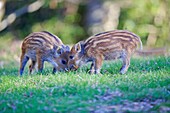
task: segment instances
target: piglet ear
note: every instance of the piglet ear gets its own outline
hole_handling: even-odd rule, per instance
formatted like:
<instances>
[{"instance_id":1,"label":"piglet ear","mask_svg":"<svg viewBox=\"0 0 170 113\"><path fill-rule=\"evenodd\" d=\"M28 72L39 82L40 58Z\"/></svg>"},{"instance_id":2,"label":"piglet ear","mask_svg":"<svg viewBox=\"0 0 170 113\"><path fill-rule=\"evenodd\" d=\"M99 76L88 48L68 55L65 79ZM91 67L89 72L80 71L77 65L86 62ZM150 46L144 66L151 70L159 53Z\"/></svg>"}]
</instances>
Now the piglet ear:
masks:
<instances>
[{"instance_id":1,"label":"piglet ear","mask_svg":"<svg viewBox=\"0 0 170 113\"><path fill-rule=\"evenodd\" d=\"M52 49L51 50L52 54L53 52L54 57L59 57L59 55L57 51L61 48L58 46L54 45Z\"/></svg>"},{"instance_id":2,"label":"piglet ear","mask_svg":"<svg viewBox=\"0 0 170 113\"><path fill-rule=\"evenodd\" d=\"M66 45L62 45L62 47L65 52L69 52L70 51L70 47Z\"/></svg>"},{"instance_id":3,"label":"piglet ear","mask_svg":"<svg viewBox=\"0 0 170 113\"><path fill-rule=\"evenodd\" d=\"M75 51L77 52L81 52L81 43L80 42L76 44L75 47Z\"/></svg>"},{"instance_id":4,"label":"piglet ear","mask_svg":"<svg viewBox=\"0 0 170 113\"><path fill-rule=\"evenodd\" d=\"M57 54L60 55L64 52L64 49L63 48L59 48L57 51Z\"/></svg>"},{"instance_id":5,"label":"piglet ear","mask_svg":"<svg viewBox=\"0 0 170 113\"><path fill-rule=\"evenodd\" d=\"M56 54L56 51L60 48L58 46L54 45L51 50L52 53L55 54Z\"/></svg>"},{"instance_id":6,"label":"piglet ear","mask_svg":"<svg viewBox=\"0 0 170 113\"><path fill-rule=\"evenodd\" d=\"M69 46L65 46L65 51L69 52L70 51L70 47Z\"/></svg>"}]
</instances>

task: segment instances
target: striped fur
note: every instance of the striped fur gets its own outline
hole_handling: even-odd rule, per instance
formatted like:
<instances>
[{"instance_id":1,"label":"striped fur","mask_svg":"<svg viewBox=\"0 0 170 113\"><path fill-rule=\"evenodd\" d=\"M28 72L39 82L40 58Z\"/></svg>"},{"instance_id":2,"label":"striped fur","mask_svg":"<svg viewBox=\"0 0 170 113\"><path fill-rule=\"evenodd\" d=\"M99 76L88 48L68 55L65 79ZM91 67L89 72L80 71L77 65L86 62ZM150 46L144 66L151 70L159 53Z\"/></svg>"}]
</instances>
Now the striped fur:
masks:
<instances>
[{"instance_id":1,"label":"striped fur","mask_svg":"<svg viewBox=\"0 0 170 113\"><path fill-rule=\"evenodd\" d=\"M20 61L20 69L19 74L22 75L24 70L24 68L28 60L31 59L31 64L29 67L29 73L33 73L32 72L35 67L36 61L38 64L38 69L41 73L43 69L44 60L45 61L50 62L53 66L53 72L54 74L57 70L59 71L67 69L67 59L65 55L67 55L68 51L65 51L63 47L65 47L60 39L56 36L46 31L41 31L43 32L36 32L32 33L26 37L23 41L21 48L22 50ZM62 54L61 52L62 50ZM59 53L60 51L60 55ZM64 65L63 63L64 61Z\"/></svg>"},{"instance_id":2,"label":"striped fur","mask_svg":"<svg viewBox=\"0 0 170 113\"><path fill-rule=\"evenodd\" d=\"M70 69L76 69L83 64L87 62L92 61L92 63L90 73L100 73L100 69L102 65L103 60L112 60L120 58L123 60L123 64L121 69L120 72L122 74L126 73L130 64L130 60L131 56L135 51L139 43L142 50L142 43L139 37L135 34L131 32L124 30L112 30L114 31L109 31L97 34L92 36L84 41L79 42L72 47L70 54L73 58L68 60L68 65Z\"/></svg>"}]
</instances>

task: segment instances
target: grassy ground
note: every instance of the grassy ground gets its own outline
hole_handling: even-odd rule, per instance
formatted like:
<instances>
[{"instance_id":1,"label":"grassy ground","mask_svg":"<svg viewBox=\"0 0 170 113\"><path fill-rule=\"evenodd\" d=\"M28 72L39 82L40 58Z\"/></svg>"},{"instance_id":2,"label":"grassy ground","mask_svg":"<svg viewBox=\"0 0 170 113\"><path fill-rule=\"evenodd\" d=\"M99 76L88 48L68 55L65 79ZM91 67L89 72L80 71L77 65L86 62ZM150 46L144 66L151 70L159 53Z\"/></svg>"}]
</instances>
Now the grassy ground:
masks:
<instances>
[{"instance_id":1,"label":"grassy ground","mask_svg":"<svg viewBox=\"0 0 170 113\"><path fill-rule=\"evenodd\" d=\"M52 69L47 63L43 74L39 74L27 75L28 70L25 71L25 75L22 77L16 76L18 75L20 46L21 42L8 40L4 41L0 39L1 42L3 42L0 46L0 113L4 113L15 112L19 113L30 112L70 112L74 113L79 112L103 113L112 112L156 112L170 112L170 57L157 57L147 58L149 57L132 58L131 65L128 71L125 75L121 75L118 73L121 65L120 61L109 62L105 62L103 66L101 71L102 75L89 75L88 73L89 65L83 67L76 72L58 73L51 75Z\"/></svg>"},{"instance_id":2,"label":"grassy ground","mask_svg":"<svg viewBox=\"0 0 170 113\"><path fill-rule=\"evenodd\" d=\"M18 65L12 62L9 62L8 65L4 65L0 70L0 113L9 112L19 112L17 113L26 112L73 112L71 113L82 112L102 113L105 112L170 112L170 57L158 57L154 58L132 58L131 65L126 75L120 75L118 72L121 65L120 61L112 62L105 62L102 69L102 75L90 75L86 73L88 70L89 66L84 67L76 72L58 73L54 75L51 74L51 68L46 68L43 74L34 74L30 76L26 74L22 77L16 76L18 73Z\"/></svg>"}]
</instances>

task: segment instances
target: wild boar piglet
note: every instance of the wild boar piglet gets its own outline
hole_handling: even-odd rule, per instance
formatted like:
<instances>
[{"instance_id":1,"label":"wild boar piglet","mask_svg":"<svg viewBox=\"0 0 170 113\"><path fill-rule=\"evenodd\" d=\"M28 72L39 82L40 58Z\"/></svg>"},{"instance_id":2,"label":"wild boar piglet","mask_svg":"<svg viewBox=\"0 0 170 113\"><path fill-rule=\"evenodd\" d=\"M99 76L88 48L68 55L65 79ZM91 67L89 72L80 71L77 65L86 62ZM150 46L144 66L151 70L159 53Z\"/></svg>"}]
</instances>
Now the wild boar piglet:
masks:
<instances>
[{"instance_id":1,"label":"wild boar piglet","mask_svg":"<svg viewBox=\"0 0 170 113\"><path fill-rule=\"evenodd\" d=\"M72 47L70 52L69 55L68 66L70 70L77 70L81 65L86 63L88 62L92 62L91 66L90 71L91 74L95 73L96 74L100 73L101 65L102 67L103 60L107 60L122 59L123 62L120 71L121 75L122 74L126 73L128 69L130 64L130 60L131 56L135 51L139 43L141 47L142 50L142 43L139 37L135 34L126 30L111 30L113 31L104 32L94 35L83 41L81 41L76 44Z\"/></svg>"},{"instance_id":2,"label":"wild boar piglet","mask_svg":"<svg viewBox=\"0 0 170 113\"><path fill-rule=\"evenodd\" d=\"M36 63L38 64L38 71L41 72L42 72L44 64L44 61L46 61L52 64L53 66L53 73L55 73L57 71L63 71L68 70L67 67L67 57L70 50L70 48L62 43L62 41L56 36L46 31L42 31L40 32L36 32L32 33L26 37L23 41L21 48L22 53L21 54L20 61L20 65L19 74L22 75L24 70L24 68L28 60L31 59L31 63L29 67L29 73L31 74L35 67Z\"/></svg>"}]
</instances>

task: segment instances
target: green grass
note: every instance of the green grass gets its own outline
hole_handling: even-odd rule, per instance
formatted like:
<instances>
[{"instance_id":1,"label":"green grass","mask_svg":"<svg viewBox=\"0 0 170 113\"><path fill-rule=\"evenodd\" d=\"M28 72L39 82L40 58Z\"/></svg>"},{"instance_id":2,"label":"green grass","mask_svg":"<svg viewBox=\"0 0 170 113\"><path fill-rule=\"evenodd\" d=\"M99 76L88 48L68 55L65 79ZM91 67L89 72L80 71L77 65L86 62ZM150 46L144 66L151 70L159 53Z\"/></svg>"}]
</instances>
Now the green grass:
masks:
<instances>
[{"instance_id":1,"label":"green grass","mask_svg":"<svg viewBox=\"0 0 170 113\"><path fill-rule=\"evenodd\" d=\"M74 113L81 112L96 112L94 113L103 112L163 112L161 111L169 112L170 108L170 57L157 57L155 58L133 58L131 62L131 66L126 74L122 75L119 74L119 70L121 65L120 61L110 62L105 62L103 66L101 71L102 75L89 75L87 72L89 68L89 65L83 67L76 72L58 73L54 75L51 74L51 68L45 69L43 74L38 74L28 75L26 74L22 77L17 76L18 72L18 66L13 64L6 66L0 70L0 113L8 112L15 112L19 113L30 112L69 112Z\"/></svg>"}]
</instances>

